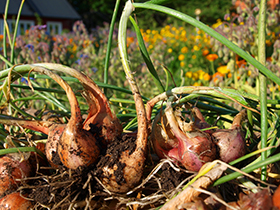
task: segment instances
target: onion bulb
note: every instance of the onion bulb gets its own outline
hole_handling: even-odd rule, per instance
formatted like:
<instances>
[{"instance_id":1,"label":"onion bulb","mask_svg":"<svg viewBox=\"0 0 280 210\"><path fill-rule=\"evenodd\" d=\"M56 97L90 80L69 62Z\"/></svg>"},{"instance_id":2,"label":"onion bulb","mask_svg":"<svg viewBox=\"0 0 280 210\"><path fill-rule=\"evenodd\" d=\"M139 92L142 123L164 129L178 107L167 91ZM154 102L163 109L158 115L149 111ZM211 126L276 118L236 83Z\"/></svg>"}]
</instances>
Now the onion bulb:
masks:
<instances>
[{"instance_id":1,"label":"onion bulb","mask_svg":"<svg viewBox=\"0 0 280 210\"><path fill-rule=\"evenodd\" d=\"M241 123L244 119L246 116L246 110L242 110L234 117L233 122L230 128L228 129L219 129L215 131L212 135L213 138L219 149L219 151L220 159L225 162L228 163L236 159L245 155L246 151L245 139L244 134L241 129Z\"/></svg>"},{"instance_id":2,"label":"onion bulb","mask_svg":"<svg viewBox=\"0 0 280 210\"><path fill-rule=\"evenodd\" d=\"M57 82L66 92L68 99L70 103L71 111L71 117L66 125L62 124L53 125L50 130L52 135L49 134L49 140L51 140L54 146L54 152L57 147L57 152L63 165L71 169L75 169L81 166L88 166L96 161L100 153L100 150L98 146L95 138L93 134L88 131L83 129L83 122L82 118L81 113L77 99L71 87L60 77L54 73L46 69L42 68L37 68L36 71L43 73L49 76ZM49 147L45 148L52 150L53 148ZM45 151L49 156L50 152Z\"/></svg>"},{"instance_id":3,"label":"onion bulb","mask_svg":"<svg viewBox=\"0 0 280 210\"><path fill-rule=\"evenodd\" d=\"M187 123L181 120L181 116L177 112L175 117L173 110L171 106L171 102L169 101L166 106L165 113L172 132L177 139L179 143L178 147L178 151L180 162L187 170L194 171L199 171L203 164L210 162L216 159L216 147L209 134L201 131L197 128L195 126L193 122Z\"/></svg>"},{"instance_id":4,"label":"onion bulb","mask_svg":"<svg viewBox=\"0 0 280 210\"><path fill-rule=\"evenodd\" d=\"M7 195L0 199L0 210L30 210L34 206L31 202L20 195L20 192L14 192L12 193Z\"/></svg>"},{"instance_id":5,"label":"onion bulb","mask_svg":"<svg viewBox=\"0 0 280 210\"><path fill-rule=\"evenodd\" d=\"M17 156L20 154L14 153L8 155L0 157L0 197L5 195L17 189L17 188L20 183L20 179L30 176L32 172L32 168L28 160L19 160Z\"/></svg>"}]
</instances>

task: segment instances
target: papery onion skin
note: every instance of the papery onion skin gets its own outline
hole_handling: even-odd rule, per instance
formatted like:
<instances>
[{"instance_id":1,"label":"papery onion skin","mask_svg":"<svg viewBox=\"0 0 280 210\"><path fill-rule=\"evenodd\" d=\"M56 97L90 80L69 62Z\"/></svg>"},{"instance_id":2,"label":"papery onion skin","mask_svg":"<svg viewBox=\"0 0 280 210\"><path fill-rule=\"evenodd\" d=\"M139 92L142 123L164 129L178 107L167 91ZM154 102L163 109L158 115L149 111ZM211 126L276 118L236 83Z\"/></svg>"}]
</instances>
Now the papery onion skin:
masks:
<instances>
[{"instance_id":1,"label":"papery onion skin","mask_svg":"<svg viewBox=\"0 0 280 210\"><path fill-rule=\"evenodd\" d=\"M0 197L14 190L16 190L21 181L16 181L16 179L21 179L25 177L29 177L30 176L32 172L32 168L28 160L24 160L21 162L17 161L7 155L6 156L2 156L0 159Z\"/></svg>"},{"instance_id":2,"label":"papery onion skin","mask_svg":"<svg viewBox=\"0 0 280 210\"><path fill-rule=\"evenodd\" d=\"M20 195L20 192L14 192L12 193L7 195L0 199L0 210L29 210L33 208L34 206L31 201L28 200L24 198Z\"/></svg>"}]
</instances>

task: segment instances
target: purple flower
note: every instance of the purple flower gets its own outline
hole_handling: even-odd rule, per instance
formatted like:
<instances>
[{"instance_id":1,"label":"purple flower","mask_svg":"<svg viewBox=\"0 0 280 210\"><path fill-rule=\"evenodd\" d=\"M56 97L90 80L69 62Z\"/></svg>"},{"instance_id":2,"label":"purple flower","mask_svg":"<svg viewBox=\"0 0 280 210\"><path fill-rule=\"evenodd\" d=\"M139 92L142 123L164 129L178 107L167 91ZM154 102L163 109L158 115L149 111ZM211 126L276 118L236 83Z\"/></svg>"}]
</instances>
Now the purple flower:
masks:
<instances>
[{"instance_id":1,"label":"purple flower","mask_svg":"<svg viewBox=\"0 0 280 210\"><path fill-rule=\"evenodd\" d=\"M34 51L34 46L31 44L27 44L25 47L31 50L32 50L33 53Z\"/></svg>"}]
</instances>

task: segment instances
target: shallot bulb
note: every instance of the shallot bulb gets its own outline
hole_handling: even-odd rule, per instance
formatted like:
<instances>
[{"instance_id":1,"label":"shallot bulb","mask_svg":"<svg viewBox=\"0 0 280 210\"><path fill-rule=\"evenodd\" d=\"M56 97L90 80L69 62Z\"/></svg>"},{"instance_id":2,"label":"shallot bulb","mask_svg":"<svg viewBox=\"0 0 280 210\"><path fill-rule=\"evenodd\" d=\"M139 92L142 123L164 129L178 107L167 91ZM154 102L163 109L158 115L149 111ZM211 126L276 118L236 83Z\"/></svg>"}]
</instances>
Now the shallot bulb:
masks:
<instances>
[{"instance_id":1,"label":"shallot bulb","mask_svg":"<svg viewBox=\"0 0 280 210\"><path fill-rule=\"evenodd\" d=\"M245 139L244 134L241 129L241 123L246 116L246 110L242 110L234 117L233 122L230 128L228 129L219 129L215 131L212 135L213 138L219 149L220 159L227 163L228 163L236 159L245 155L246 151Z\"/></svg>"},{"instance_id":2,"label":"shallot bulb","mask_svg":"<svg viewBox=\"0 0 280 210\"><path fill-rule=\"evenodd\" d=\"M105 157L108 161L105 165L101 170L100 179L102 183L109 191L119 193L126 193L131 189L137 184L138 184L142 176L146 158L147 150L147 136L148 138L147 125L146 115L145 108L141 96L138 91L134 95L134 99L136 107L137 116L138 122L138 128L137 137L135 141L135 149L131 152L127 150L120 152L120 157L118 163L114 161L110 162L111 158L111 154L107 154ZM121 171L121 174L117 174L116 171ZM119 180L120 176L122 176L120 182Z\"/></svg>"},{"instance_id":3,"label":"shallot bulb","mask_svg":"<svg viewBox=\"0 0 280 210\"><path fill-rule=\"evenodd\" d=\"M64 166L71 169L75 169L81 166L88 166L96 161L100 153L100 150L98 146L95 138L93 134L88 131L83 129L83 122L82 118L81 113L77 99L73 91L69 85L60 77L54 73L46 69L42 68L38 68L36 71L43 73L49 76L57 82L66 92L71 108L71 117L66 126L61 124L55 125L50 129L54 134L54 136L50 136L50 138L53 142L55 146L59 155L60 159ZM57 141L56 136L58 136L58 143L56 146L55 143ZM47 150L46 153L50 153Z\"/></svg>"},{"instance_id":4,"label":"shallot bulb","mask_svg":"<svg viewBox=\"0 0 280 210\"><path fill-rule=\"evenodd\" d=\"M15 191L20 183L20 179L30 176L32 172L32 168L28 160L18 160L17 155L19 155L15 153L10 155L2 156L0 159L0 197L5 195L10 192Z\"/></svg>"},{"instance_id":5,"label":"shallot bulb","mask_svg":"<svg viewBox=\"0 0 280 210\"><path fill-rule=\"evenodd\" d=\"M26 199L22 196L21 197L20 192L14 192L12 193L7 195L0 199L0 210L28 210L32 209L34 205L33 206L32 202Z\"/></svg>"},{"instance_id":6,"label":"shallot bulb","mask_svg":"<svg viewBox=\"0 0 280 210\"><path fill-rule=\"evenodd\" d=\"M173 111L171 106L171 102L167 102L165 113L172 132L177 139L179 143L178 148L178 152L180 159L181 164L188 170L193 171L198 171L206 162L210 162L216 159L216 147L209 134L201 131L194 126L193 122L187 123L181 120L177 113L176 118Z\"/></svg>"}]
</instances>

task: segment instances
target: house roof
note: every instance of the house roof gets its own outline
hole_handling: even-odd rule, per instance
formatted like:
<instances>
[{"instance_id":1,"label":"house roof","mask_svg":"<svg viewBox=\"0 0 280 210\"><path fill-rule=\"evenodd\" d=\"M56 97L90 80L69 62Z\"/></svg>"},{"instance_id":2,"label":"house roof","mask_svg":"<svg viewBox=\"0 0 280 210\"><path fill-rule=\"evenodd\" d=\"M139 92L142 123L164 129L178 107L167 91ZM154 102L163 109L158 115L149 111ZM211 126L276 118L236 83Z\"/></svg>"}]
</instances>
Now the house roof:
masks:
<instances>
[{"instance_id":1,"label":"house roof","mask_svg":"<svg viewBox=\"0 0 280 210\"><path fill-rule=\"evenodd\" d=\"M67 0L25 0L25 2L22 9L21 16L34 16L36 12L40 17L56 18L71 19L81 19L80 15L74 9ZM19 5L20 7L21 0L12 0L9 5L8 14L12 15L16 15L18 13ZM0 10L1 14L4 14L5 9L6 1L2 0L0 2Z\"/></svg>"}]
</instances>

